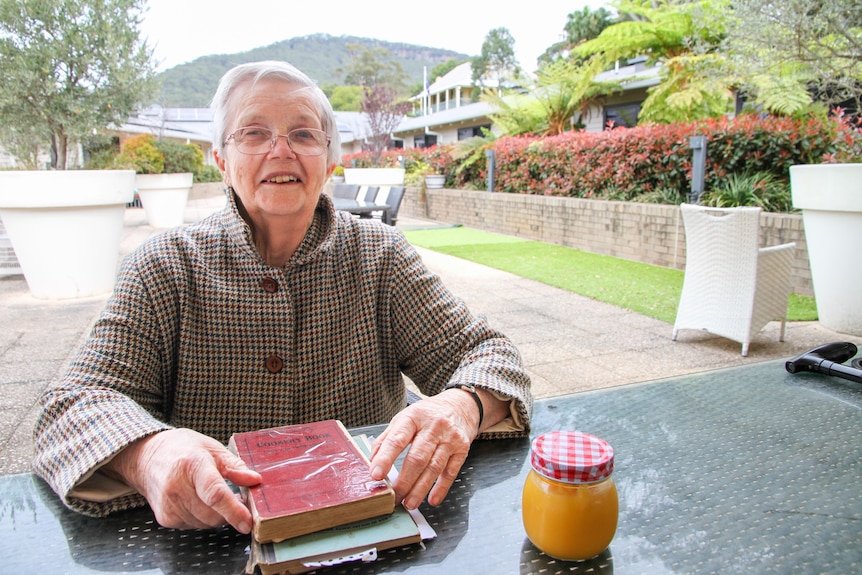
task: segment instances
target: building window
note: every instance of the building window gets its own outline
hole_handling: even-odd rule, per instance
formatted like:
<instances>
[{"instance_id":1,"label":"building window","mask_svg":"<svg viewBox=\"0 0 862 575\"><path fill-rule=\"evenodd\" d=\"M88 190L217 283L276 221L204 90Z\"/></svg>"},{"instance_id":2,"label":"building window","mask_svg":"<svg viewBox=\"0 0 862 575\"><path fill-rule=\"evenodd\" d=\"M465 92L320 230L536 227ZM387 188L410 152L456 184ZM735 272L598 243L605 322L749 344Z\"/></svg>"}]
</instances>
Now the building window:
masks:
<instances>
[{"instance_id":1,"label":"building window","mask_svg":"<svg viewBox=\"0 0 862 575\"><path fill-rule=\"evenodd\" d=\"M491 124L485 125L458 129L457 137L458 141L464 140L473 137L483 137L483 128L489 131L491 130Z\"/></svg>"},{"instance_id":2,"label":"building window","mask_svg":"<svg viewBox=\"0 0 862 575\"><path fill-rule=\"evenodd\" d=\"M437 134L421 134L423 135L414 136L414 148L426 148L431 147L437 144Z\"/></svg>"},{"instance_id":3,"label":"building window","mask_svg":"<svg viewBox=\"0 0 862 575\"><path fill-rule=\"evenodd\" d=\"M616 127L633 127L637 125L639 113L641 107L640 103L629 103L625 104L609 105L604 107L604 125L605 129L611 122Z\"/></svg>"}]
</instances>

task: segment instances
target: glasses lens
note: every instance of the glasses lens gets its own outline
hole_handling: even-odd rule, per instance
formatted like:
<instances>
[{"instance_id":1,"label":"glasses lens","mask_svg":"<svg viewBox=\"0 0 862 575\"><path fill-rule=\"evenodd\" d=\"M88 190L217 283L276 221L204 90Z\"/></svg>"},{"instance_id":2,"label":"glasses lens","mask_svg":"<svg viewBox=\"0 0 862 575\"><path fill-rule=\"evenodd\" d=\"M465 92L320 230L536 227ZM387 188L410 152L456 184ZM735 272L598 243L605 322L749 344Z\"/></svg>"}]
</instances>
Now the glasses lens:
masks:
<instances>
[{"instance_id":1,"label":"glasses lens","mask_svg":"<svg viewBox=\"0 0 862 575\"><path fill-rule=\"evenodd\" d=\"M248 154L260 154L268 152L271 147L271 141L274 133L266 128L252 127L238 129L234 134L234 138L238 151Z\"/></svg>"},{"instance_id":2,"label":"glasses lens","mask_svg":"<svg viewBox=\"0 0 862 575\"><path fill-rule=\"evenodd\" d=\"M329 139L324 131L315 129L298 128L291 131L286 135L278 135L269 129L257 127L239 128L232 136L239 152L246 154L266 154L273 148L273 139L277 137L285 137L294 153L300 155L315 156L324 154L329 144Z\"/></svg>"},{"instance_id":3,"label":"glasses lens","mask_svg":"<svg viewBox=\"0 0 862 575\"><path fill-rule=\"evenodd\" d=\"M296 154L314 156L323 154L328 146L327 137L324 131L313 129L296 129L289 132L287 136L291 147Z\"/></svg>"}]
</instances>

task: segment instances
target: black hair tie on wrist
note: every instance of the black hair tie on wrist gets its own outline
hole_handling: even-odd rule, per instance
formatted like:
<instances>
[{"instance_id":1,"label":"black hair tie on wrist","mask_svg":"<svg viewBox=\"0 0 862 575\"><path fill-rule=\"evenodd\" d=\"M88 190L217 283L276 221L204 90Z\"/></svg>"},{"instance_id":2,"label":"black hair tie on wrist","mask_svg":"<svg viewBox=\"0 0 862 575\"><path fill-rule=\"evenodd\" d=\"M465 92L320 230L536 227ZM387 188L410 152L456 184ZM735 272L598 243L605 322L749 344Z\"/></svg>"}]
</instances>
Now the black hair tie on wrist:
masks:
<instances>
[{"instance_id":1,"label":"black hair tie on wrist","mask_svg":"<svg viewBox=\"0 0 862 575\"><path fill-rule=\"evenodd\" d=\"M479 415L478 429L482 429L481 428L484 416L484 410L482 402L474 386L469 384L457 383L459 384L452 384L445 389L452 389L457 388L465 390L470 392L478 407Z\"/></svg>"}]
</instances>

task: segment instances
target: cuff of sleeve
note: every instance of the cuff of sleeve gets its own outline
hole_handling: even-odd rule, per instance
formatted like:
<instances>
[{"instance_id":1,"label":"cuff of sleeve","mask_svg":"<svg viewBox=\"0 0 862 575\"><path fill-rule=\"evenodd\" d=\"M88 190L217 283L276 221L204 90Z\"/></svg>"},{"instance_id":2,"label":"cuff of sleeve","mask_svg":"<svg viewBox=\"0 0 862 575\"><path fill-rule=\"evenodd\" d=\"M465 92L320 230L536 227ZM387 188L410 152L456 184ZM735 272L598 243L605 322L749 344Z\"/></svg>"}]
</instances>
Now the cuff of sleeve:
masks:
<instances>
[{"instance_id":1,"label":"cuff of sleeve","mask_svg":"<svg viewBox=\"0 0 862 575\"><path fill-rule=\"evenodd\" d=\"M501 401L509 401L509 416L491 427L482 432L482 435L495 434L522 434L526 432L527 428L517 408L517 403L512 397L487 388L481 388L485 391L489 393L495 398Z\"/></svg>"},{"instance_id":2,"label":"cuff of sleeve","mask_svg":"<svg viewBox=\"0 0 862 575\"><path fill-rule=\"evenodd\" d=\"M91 502L104 503L118 498L135 494L136 492L133 488L120 481L110 477L100 471L96 470L69 491L68 496Z\"/></svg>"}]
</instances>

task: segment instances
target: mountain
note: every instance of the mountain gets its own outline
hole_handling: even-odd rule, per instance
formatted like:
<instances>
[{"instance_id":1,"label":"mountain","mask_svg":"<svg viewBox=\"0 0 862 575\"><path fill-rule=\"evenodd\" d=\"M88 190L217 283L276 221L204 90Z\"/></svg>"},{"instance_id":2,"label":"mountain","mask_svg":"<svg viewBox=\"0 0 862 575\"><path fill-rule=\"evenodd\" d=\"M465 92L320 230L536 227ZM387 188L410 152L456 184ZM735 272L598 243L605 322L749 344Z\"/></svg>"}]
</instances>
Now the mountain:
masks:
<instances>
[{"instance_id":1,"label":"mountain","mask_svg":"<svg viewBox=\"0 0 862 575\"><path fill-rule=\"evenodd\" d=\"M427 66L429 73L435 65L451 60L466 61L470 56L449 50L432 48L402 43L393 43L373 39L350 36L333 36L325 34L316 34L282 41L241 53L212 55L200 57L191 62L173 67L159 74L162 84L160 96L158 103L165 107L186 107L191 108L208 106L220 78L227 70L238 64L262 60L284 60L294 65L320 84L340 84L343 78L338 69L344 68L350 60L347 44L360 44L369 48L383 48L389 51L393 60L399 62L412 82L420 85L423 80L423 67Z\"/></svg>"}]
</instances>

